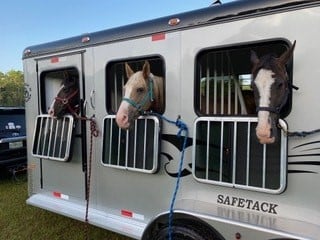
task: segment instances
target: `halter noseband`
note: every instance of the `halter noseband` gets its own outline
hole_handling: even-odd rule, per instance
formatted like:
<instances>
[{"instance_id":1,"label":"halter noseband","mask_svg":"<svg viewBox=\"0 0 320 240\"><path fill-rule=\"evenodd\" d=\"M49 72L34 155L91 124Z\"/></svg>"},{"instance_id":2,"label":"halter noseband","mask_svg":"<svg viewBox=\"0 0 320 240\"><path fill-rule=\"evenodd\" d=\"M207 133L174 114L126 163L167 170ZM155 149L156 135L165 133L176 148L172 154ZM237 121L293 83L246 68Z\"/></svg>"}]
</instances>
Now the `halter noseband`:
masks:
<instances>
[{"instance_id":1,"label":"halter noseband","mask_svg":"<svg viewBox=\"0 0 320 240\"><path fill-rule=\"evenodd\" d=\"M149 79L149 83L148 92L144 95L143 99L139 102L135 102L135 101L129 98L124 97L121 99L127 102L132 106L138 110L141 114L143 111L143 107L148 101L149 99L152 103L154 101L153 90L153 80L150 76Z\"/></svg>"},{"instance_id":2,"label":"halter noseband","mask_svg":"<svg viewBox=\"0 0 320 240\"><path fill-rule=\"evenodd\" d=\"M76 89L71 95L65 98L57 97L59 96L55 97L55 101L56 100L60 101L63 105L67 105L69 104L69 100L73 98L78 93L78 89Z\"/></svg>"},{"instance_id":3,"label":"halter noseband","mask_svg":"<svg viewBox=\"0 0 320 240\"><path fill-rule=\"evenodd\" d=\"M77 95L79 91L77 88L71 95L65 98L57 97L59 96L55 97L55 100L60 102L64 105L67 106L67 107L72 114L76 113L76 110L71 107L69 103L70 99L71 99Z\"/></svg>"},{"instance_id":4,"label":"halter noseband","mask_svg":"<svg viewBox=\"0 0 320 240\"><path fill-rule=\"evenodd\" d=\"M300 89L296 86L288 82L288 85L285 90L285 95L280 105L275 107L259 107L261 106L256 107L256 112L263 111L267 111L279 115L281 110L287 102L290 90L291 92L293 88L294 89L296 90Z\"/></svg>"}]
</instances>

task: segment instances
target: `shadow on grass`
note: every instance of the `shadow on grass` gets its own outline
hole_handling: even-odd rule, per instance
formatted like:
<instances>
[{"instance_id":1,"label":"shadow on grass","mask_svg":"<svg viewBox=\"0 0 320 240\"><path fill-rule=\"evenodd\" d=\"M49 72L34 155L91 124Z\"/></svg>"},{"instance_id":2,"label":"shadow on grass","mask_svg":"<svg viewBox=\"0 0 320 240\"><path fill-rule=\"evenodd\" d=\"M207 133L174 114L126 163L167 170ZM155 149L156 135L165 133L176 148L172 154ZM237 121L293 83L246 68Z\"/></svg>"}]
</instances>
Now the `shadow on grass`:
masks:
<instances>
[{"instance_id":1,"label":"shadow on grass","mask_svg":"<svg viewBox=\"0 0 320 240\"><path fill-rule=\"evenodd\" d=\"M85 239L85 223L75 220L50 212L32 206L26 205L27 193L27 186L26 173L21 172L14 179L10 172L0 169L0 227L1 239L10 240L23 240L27 239L36 240L44 240L48 239L53 240L78 240ZM89 226L89 234L90 240L129 240L131 239L93 226Z\"/></svg>"}]
</instances>

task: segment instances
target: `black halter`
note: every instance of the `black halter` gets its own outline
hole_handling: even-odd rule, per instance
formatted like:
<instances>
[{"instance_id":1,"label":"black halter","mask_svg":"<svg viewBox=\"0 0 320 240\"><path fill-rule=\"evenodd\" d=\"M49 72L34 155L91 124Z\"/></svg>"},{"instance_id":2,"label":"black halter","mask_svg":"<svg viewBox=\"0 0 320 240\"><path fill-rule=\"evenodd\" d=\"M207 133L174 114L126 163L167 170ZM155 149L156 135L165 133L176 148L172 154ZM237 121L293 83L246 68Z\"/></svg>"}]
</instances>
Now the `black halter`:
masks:
<instances>
[{"instance_id":1,"label":"black halter","mask_svg":"<svg viewBox=\"0 0 320 240\"><path fill-rule=\"evenodd\" d=\"M288 97L290 92L292 92L292 89L298 90L299 88L292 84L288 82L288 85L285 90L285 94L283 99L280 105L275 107L259 107L261 106L256 107L256 112L263 111L265 111L277 114L278 115L280 114L281 110L285 105L287 103Z\"/></svg>"},{"instance_id":2,"label":"black halter","mask_svg":"<svg viewBox=\"0 0 320 240\"><path fill-rule=\"evenodd\" d=\"M281 110L287 102L288 97L289 93L289 89L287 87L283 100L279 106L273 107L259 107L261 106L256 107L256 112L263 111L265 111L277 114L278 115L279 115Z\"/></svg>"}]
</instances>

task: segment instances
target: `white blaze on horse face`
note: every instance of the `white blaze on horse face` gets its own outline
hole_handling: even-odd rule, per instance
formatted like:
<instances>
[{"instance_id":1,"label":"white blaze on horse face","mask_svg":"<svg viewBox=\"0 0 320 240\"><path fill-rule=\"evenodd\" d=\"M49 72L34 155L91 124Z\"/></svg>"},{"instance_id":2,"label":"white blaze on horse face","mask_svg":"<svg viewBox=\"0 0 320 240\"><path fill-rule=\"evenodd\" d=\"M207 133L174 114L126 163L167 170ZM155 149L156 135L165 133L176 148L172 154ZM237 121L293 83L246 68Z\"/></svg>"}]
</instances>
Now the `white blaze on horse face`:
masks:
<instances>
[{"instance_id":1,"label":"white blaze on horse face","mask_svg":"<svg viewBox=\"0 0 320 240\"><path fill-rule=\"evenodd\" d=\"M54 117L54 105L56 100L52 100L54 101L51 103L51 105L48 110L48 114L52 117Z\"/></svg>"},{"instance_id":2,"label":"white blaze on horse face","mask_svg":"<svg viewBox=\"0 0 320 240\"><path fill-rule=\"evenodd\" d=\"M119 127L125 129L129 128L130 125L129 120L129 103L125 101L122 101L117 112L116 117L116 121ZM126 89L124 96L126 98L130 97L130 94L132 90L128 90L126 87L125 91Z\"/></svg>"},{"instance_id":3,"label":"white blaze on horse face","mask_svg":"<svg viewBox=\"0 0 320 240\"><path fill-rule=\"evenodd\" d=\"M258 73L255 80L255 84L259 92L260 98L259 103L259 107L270 107L271 87L274 82L275 81L273 77L274 73L271 70L261 69ZM270 120L270 113L267 111L259 111L258 114L258 124L256 129L256 133L259 140L261 144L269 143L273 143L275 139L274 137L271 137L271 128L272 128Z\"/></svg>"},{"instance_id":4,"label":"white blaze on horse face","mask_svg":"<svg viewBox=\"0 0 320 240\"><path fill-rule=\"evenodd\" d=\"M130 104L126 101L122 101L117 112L116 117L116 121L119 127L123 129L127 129L130 127L129 110ZM131 99L131 97L133 89L133 84L129 84L133 81L128 81L126 85L125 86L124 98ZM130 79L132 78L136 78L136 74L133 74Z\"/></svg>"},{"instance_id":5,"label":"white blaze on horse face","mask_svg":"<svg viewBox=\"0 0 320 240\"><path fill-rule=\"evenodd\" d=\"M48 114L52 117L54 117L55 116L54 107L56 100L55 98L54 98L48 110ZM60 92L64 87L64 85L62 85L58 91L59 94Z\"/></svg>"}]
</instances>

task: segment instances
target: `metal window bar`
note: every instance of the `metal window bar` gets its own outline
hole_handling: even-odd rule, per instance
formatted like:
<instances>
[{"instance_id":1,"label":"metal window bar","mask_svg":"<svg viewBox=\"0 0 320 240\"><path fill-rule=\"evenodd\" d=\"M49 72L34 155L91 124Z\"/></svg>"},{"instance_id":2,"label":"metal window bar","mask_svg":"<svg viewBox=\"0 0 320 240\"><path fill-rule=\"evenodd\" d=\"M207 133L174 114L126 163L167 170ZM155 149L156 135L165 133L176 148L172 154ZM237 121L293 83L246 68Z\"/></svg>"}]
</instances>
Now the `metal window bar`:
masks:
<instances>
[{"instance_id":1,"label":"metal window bar","mask_svg":"<svg viewBox=\"0 0 320 240\"><path fill-rule=\"evenodd\" d=\"M246 186L249 186L249 182L250 166L250 138L251 126L251 122L248 122L247 137L247 150L246 154L247 156L246 163L247 161L246 170Z\"/></svg>"},{"instance_id":2,"label":"metal window bar","mask_svg":"<svg viewBox=\"0 0 320 240\"><path fill-rule=\"evenodd\" d=\"M114 109L114 110L118 108L118 84L116 70L114 73L114 82L113 80L114 84L114 90L115 94L114 101L115 99L114 105L112 109Z\"/></svg>"},{"instance_id":3,"label":"metal window bar","mask_svg":"<svg viewBox=\"0 0 320 240\"><path fill-rule=\"evenodd\" d=\"M120 105L122 100L122 94L123 88L126 82L125 75L123 74L118 74L125 71L124 69L124 65L122 64L116 64L113 71L112 79L111 84L111 88L109 93L110 97L111 108L112 112L116 112Z\"/></svg>"},{"instance_id":4,"label":"metal window bar","mask_svg":"<svg viewBox=\"0 0 320 240\"><path fill-rule=\"evenodd\" d=\"M61 161L65 161L69 160L71 143L72 139L73 126L74 118L70 115L65 116L59 119L53 118L48 115L39 115L36 119L36 126L34 131L33 140L32 155L35 157L52 160Z\"/></svg>"},{"instance_id":5,"label":"metal window bar","mask_svg":"<svg viewBox=\"0 0 320 240\"><path fill-rule=\"evenodd\" d=\"M237 123L235 120L233 127L234 128L233 131L234 131L233 134L233 145L232 149L233 147L232 162L232 183L235 184L236 182L236 169L237 161L236 163L237 157L236 159L237 155Z\"/></svg>"},{"instance_id":6,"label":"metal window bar","mask_svg":"<svg viewBox=\"0 0 320 240\"><path fill-rule=\"evenodd\" d=\"M253 117L240 118L232 117L200 117L194 122L193 151L193 175L196 180L204 183L220 185L228 187L257 191L275 194L280 193L285 189L286 179L286 171L287 167L286 163L287 155L287 137L283 131L279 130L280 140L272 145L260 144L256 138L254 129L257 123L257 118ZM280 119L282 125L286 127L286 123ZM241 151L242 160L237 156ZM242 141L238 139L246 139L247 142ZM230 160L227 154L232 154Z\"/></svg>"},{"instance_id":7,"label":"metal window bar","mask_svg":"<svg viewBox=\"0 0 320 240\"><path fill-rule=\"evenodd\" d=\"M115 115L109 115L104 118L102 164L109 167L146 173L155 173L158 168L159 140L160 129L159 128L159 119L154 116L144 116L139 118L134 125L134 129L128 130L123 130L118 127L115 121ZM118 159L115 162L114 158Z\"/></svg>"},{"instance_id":8,"label":"metal window bar","mask_svg":"<svg viewBox=\"0 0 320 240\"><path fill-rule=\"evenodd\" d=\"M221 95L220 108L221 110L220 109L221 114L225 114L224 111L224 84L225 80L224 76L223 61L223 54L221 54L221 70L220 68L221 75L220 73L221 77Z\"/></svg>"},{"instance_id":9,"label":"metal window bar","mask_svg":"<svg viewBox=\"0 0 320 240\"><path fill-rule=\"evenodd\" d=\"M235 76L233 72L231 59L229 58L228 53L208 53L205 60L202 64L205 64L205 77L202 76L202 72L200 69L200 88L202 92L199 94L200 98L200 106L203 106L202 111L205 115L211 114L218 115L216 114L226 115L230 115L247 114L246 106L242 92L238 80ZM228 64L225 66L225 62Z\"/></svg>"}]
</instances>

